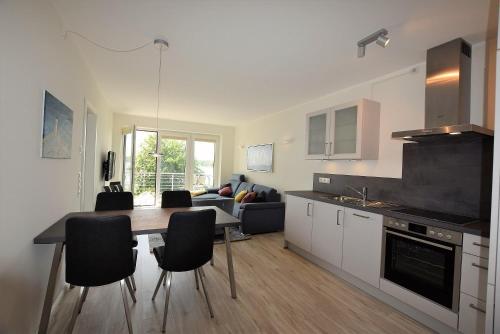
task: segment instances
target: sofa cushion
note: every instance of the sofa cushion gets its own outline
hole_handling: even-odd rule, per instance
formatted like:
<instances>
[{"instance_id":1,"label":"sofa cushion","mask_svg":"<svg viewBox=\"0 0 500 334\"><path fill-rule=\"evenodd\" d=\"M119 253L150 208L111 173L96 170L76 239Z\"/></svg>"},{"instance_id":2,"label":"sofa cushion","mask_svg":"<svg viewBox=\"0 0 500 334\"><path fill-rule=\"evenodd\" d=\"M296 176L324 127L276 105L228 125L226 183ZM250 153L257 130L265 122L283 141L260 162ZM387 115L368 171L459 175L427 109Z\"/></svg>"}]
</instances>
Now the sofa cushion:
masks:
<instances>
[{"instance_id":1,"label":"sofa cushion","mask_svg":"<svg viewBox=\"0 0 500 334\"><path fill-rule=\"evenodd\" d=\"M237 202L241 202L246 195L247 195L248 191L246 190L241 190L234 198L235 201Z\"/></svg>"},{"instance_id":2,"label":"sofa cushion","mask_svg":"<svg viewBox=\"0 0 500 334\"><path fill-rule=\"evenodd\" d=\"M241 182L238 187L239 188L235 189L233 187L234 192L232 193L235 195L239 193L244 190L245 190L248 192L254 191L253 190L254 184L252 183L245 182Z\"/></svg>"},{"instance_id":3,"label":"sofa cushion","mask_svg":"<svg viewBox=\"0 0 500 334\"><path fill-rule=\"evenodd\" d=\"M231 196L232 192L233 194L233 189L232 191L231 187L228 186L223 188L218 191L218 194L222 196Z\"/></svg>"},{"instance_id":4,"label":"sofa cushion","mask_svg":"<svg viewBox=\"0 0 500 334\"><path fill-rule=\"evenodd\" d=\"M252 203L255 199L257 195L257 193L252 191L253 192L248 192L241 201L242 204L247 203Z\"/></svg>"},{"instance_id":5,"label":"sofa cushion","mask_svg":"<svg viewBox=\"0 0 500 334\"><path fill-rule=\"evenodd\" d=\"M193 200L204 199L217 199L222 197L219 194L215 193L207 193L195 197Z\"/></svg>"},{"instance_id":6,"label":"sofa cushion","mask_svg":"<svg viewBox=\"0 0 500 334\"><path fill-rule=\"evenodd\" d=\"M277 192L276 189L268 187L261 185L255 184L253 188L253 191L257 193L257 201L262 202L279 202L280 200L280 196Z\"/></svg>"}]
</instances>

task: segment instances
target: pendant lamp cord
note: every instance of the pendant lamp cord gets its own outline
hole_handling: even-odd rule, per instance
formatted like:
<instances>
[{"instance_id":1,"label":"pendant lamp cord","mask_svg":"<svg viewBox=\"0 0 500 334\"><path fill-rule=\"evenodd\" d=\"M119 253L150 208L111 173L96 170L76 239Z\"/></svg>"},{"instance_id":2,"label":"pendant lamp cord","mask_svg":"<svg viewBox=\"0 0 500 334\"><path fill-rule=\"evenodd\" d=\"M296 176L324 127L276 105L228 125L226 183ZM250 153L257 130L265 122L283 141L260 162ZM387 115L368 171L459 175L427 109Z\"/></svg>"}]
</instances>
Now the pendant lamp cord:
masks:
<instances>
[{"instance_id":1,"label":"pendant lamp cord","mask_svg":"<svg viewBox=\"0 0 500 334\"><path fill-rule=\"evenodd\" d=\"M74 31L69 30L64 32L64 38L66 38L68 34L72 34L79 37L96 46L102 49L106 50L110 52L121 53L127 53L136 51L146 47L153 44L153 42L148 42L144 44L137 47L135 47L131 49L117 49L108 47L98 43L79 33L75 31Z\"/></svg>"}]
</instances>

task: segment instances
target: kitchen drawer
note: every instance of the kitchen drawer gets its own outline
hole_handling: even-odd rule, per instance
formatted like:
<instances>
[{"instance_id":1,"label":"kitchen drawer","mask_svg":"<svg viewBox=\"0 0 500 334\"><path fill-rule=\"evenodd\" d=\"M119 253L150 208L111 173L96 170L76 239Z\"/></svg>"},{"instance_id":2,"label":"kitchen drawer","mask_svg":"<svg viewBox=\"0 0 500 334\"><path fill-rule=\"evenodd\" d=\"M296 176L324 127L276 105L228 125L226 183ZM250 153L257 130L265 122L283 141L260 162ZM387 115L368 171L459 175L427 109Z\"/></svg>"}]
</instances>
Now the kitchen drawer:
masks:
<instances>
[{"instance_id":1,"label":"kitchen drawer","mask_svg":"<svg viewBox=\"0 0 500 334\"><path fill-rule=\"evenodd\" d=\"M459 322L459 332L466 334L481 334L485 333L485 312L486 306L484 302L477 299L461 292L460 299Z\"/></svg>"},{"instance_id":2,"label":"kitchen drawer","mask_svg":"<svg viewBox=\"0 0 500 334\"><path fill-rule=\"evenodd\" d=\"M489 258L489 238L482 237L474 235L463 233L463 252L485 258Z\"/></svg>"},{"instance_id":3,"label":"kitchen drawer","mask_svg":"<svg viewBox=\"0 0 500 334\"><path fill-rule=\"evenodd\" d=\"M488 275L487 266L488 268L488 260L480 257L471 255L469 254L463 253L462 262L462 269L461 284L460 291L486 302L487 277Z\"/></svg>"}]
</instances>

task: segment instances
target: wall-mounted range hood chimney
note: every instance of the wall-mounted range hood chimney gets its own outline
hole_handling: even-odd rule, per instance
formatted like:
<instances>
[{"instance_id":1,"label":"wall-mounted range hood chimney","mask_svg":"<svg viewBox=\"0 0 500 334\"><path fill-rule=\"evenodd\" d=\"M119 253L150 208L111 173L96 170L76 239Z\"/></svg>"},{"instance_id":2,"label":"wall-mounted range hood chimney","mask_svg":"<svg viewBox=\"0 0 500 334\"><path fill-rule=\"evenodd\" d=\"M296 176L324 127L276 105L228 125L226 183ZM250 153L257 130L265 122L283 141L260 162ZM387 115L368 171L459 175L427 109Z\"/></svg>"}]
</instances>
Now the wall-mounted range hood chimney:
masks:
<instances>
[{"instance_id":1,"label":"wall-mounted range hood chimney","mask_svg":"<svg viewBox=\"0 0 500 334\"><path fill-rule=\"evenodd\" d=\"M427 50L425 101L425 129L393 132L391 138L419 142L441 140L453 135L462 136L493 136L492 130L470 123L471 63L471 45L459 38Z\"/></svg>"}]
</instances>

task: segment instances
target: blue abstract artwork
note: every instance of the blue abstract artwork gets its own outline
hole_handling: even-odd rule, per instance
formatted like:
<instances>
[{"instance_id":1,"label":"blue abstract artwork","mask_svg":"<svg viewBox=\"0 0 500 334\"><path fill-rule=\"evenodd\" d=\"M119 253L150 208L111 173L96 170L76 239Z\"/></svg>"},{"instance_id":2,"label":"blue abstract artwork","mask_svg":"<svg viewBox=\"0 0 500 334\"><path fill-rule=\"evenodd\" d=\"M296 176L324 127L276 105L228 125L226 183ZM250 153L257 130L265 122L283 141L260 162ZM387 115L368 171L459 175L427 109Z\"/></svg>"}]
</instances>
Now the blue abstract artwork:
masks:
<instances>
[{"instance_id":1,"label":"blue abstract artwork","mask_svg":"<svg viewBox=\"0 0 500 334\"><path fill-rule=\"evenodd\" d=\"M42 158L65 159L70 159L71 157L73 118L73 111L51 94L45 90L44 103L43 125L42 142Z\"/></svg>"}]
</instances>

